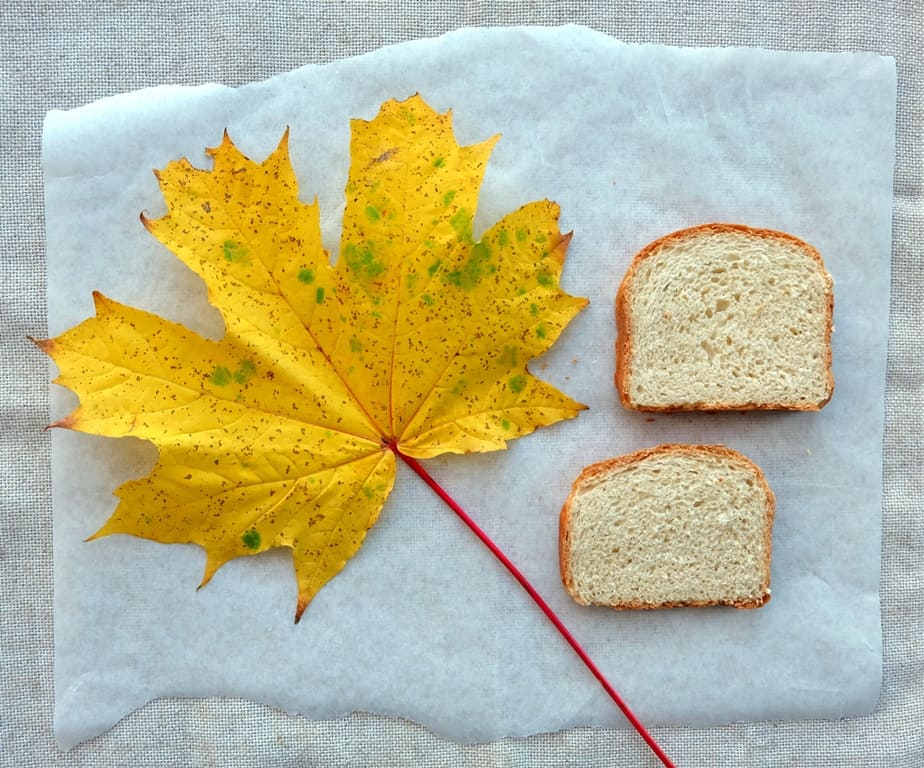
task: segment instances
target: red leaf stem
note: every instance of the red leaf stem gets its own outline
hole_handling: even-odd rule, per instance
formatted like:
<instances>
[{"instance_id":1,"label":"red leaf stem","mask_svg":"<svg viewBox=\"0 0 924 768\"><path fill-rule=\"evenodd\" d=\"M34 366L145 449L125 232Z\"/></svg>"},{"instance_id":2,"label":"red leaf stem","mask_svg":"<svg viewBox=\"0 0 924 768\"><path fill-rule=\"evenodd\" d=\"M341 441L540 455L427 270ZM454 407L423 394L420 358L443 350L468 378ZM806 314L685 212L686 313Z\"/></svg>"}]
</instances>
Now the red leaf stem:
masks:
<instances>
[{"instance_id":1,"label":"red leaf stem","mask_svg":"<svg viewBox=\"0 0 924 768\"><path fill-rule=\"evenodd\" d=\"M563 622L517 567L487 534L436 481L417 460L401 452L397 445L393 444L389 446L396 455L416 473L465 524L506 568L538 606L597 680L639 734L666 768L675 768L672 762L645 728Z\"/></svg>"}]
</instances>

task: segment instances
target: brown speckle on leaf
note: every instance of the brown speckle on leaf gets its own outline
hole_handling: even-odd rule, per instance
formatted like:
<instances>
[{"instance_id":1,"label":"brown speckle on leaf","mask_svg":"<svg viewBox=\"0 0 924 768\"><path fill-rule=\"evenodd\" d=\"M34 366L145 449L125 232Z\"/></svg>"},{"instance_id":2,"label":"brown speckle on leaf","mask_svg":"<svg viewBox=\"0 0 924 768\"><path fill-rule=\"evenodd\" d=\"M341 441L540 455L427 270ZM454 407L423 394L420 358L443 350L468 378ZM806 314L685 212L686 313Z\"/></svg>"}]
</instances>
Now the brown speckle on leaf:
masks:
<instances>
[{"instance_id":1,"label":"brown speckle on leaf","mask_svg":"<svg viewBox=\"0 0 924 768\"><path fill-rule=\"evenodd\" d=\"M398 153L398 147L392 147L382 153L374 159L371 162L370 166L382 163L390 159Z\"/></svg>"}]
</instances>

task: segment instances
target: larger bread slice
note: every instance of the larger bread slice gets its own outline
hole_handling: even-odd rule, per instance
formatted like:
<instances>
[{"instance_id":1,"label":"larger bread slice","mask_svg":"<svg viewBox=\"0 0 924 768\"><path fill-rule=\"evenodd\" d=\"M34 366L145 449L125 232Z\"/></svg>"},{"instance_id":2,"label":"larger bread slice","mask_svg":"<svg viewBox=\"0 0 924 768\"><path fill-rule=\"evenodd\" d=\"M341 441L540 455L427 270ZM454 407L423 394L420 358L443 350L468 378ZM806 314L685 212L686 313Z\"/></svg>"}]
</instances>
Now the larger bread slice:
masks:
<instances>
[{"instance_id":1,"label":"larger bread slice","mask_svg":"<svg viewBox=\"0 0 924 768\"><path fill-rule=\"evenodd\" d=\"M779 409L789 410L819 410L832 396L831 341L833 310L833 283L817 250L792 235L771 230L716 223L684 229L653 241L635 256L617 293L616 387L625 408L647 411Z\"/></svg>"},{"instance_id":2,"label":"larger bread slice","mask_svg":"<svg viewBox=\"0 0 924 768\"><path fill-rule=\"evenodd\" d=\"M744 609L763 606L770 598L771 536L775 499L760 469L746 457L723 446L667 444L589 466L579 475L561 512L559 545L561 574L564 585L578 603L608 606L619 609L645 609L684 606L728 605Z\"/></svg>"}]
</instances>

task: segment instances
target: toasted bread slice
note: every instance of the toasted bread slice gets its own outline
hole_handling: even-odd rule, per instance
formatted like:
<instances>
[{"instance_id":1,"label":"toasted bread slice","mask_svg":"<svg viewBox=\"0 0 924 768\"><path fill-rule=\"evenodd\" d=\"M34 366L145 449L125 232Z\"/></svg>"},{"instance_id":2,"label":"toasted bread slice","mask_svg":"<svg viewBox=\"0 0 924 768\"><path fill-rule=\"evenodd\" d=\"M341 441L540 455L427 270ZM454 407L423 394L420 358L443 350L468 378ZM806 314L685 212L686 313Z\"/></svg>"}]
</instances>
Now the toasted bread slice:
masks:
<instances>
[{"instance_id":1,"label":"toasted bread slice","mask_svg":"<svg viewBox=\"0 0 924 768\"><path fill-rule=\"evenodd\" d=\"M578 603L624 609L647 609L686 606L730 605L739 608L758 608L770 599L771 535L776 501L760 469L746 457L723 446L667 444L588 466L577 479L561 512L559 545L561 575L565 587Z\"/></svg>"},{"instance_id":2,"label":"toasted bread slice","mask_svg":"<svg viewBox=\"0 0 924 768\"><path fill-rule=\"evenodd\" d=\"M617 341L616 387L624 407L641 411L722 410L819 410L829 401L833 391L831 340L833 317L833 283L816 248L786 233L731 224L707 224L672 233L649 244L635 256L619 288L616 301Z\"/></svg>"}]
</instances>

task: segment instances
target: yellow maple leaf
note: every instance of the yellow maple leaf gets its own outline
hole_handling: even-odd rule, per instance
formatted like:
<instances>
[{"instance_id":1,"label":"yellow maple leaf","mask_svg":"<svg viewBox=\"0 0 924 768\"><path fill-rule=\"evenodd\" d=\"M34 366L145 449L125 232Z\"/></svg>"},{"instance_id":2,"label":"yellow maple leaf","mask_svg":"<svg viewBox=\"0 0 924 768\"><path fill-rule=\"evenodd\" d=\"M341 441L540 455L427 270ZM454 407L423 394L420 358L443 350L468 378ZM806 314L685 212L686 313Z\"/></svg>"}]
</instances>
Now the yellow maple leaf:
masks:
<instances>
[{"instance_id":1,"label":"yellow maple leaf","mask_svg":"<svg viewBox=\"0 0 924 768\"><path fill-rule=\"evenodd\" d=\"M471 230L479 190L494 138L470 147L456 144L449 114L438 114L416 95L404 102L387 101L373 121L352 120L351 162L339 257L334 267L322 246L317 203L302 204L288 152L288 132L265 162L255 163L238 151L227 136L211 151L213 170L198 170L183 158L157 174L169 213L144 225L202 279L225 322L225 337L215 342L160 317L95 294L96 315L58 337L37 343L57 362L60 383L79 395L80 407L56 425L99 435L139 437L156 445L160 456L150 475L118 487L119 507L93 538L120 532L167 543L197 543L207 554L203 585L228 560L279 546L292 550L298 588L296 622L313 596L354 556L394 485L397 453L420 459L442 454L495 450L538 427L573 417L583 407L527 372L527 361L545 352L587 301L562 292L559 280L570 236L559 233L557 204L547 201L530 203L503 218L476 241Z\"/></svg>"}]
</instances>

